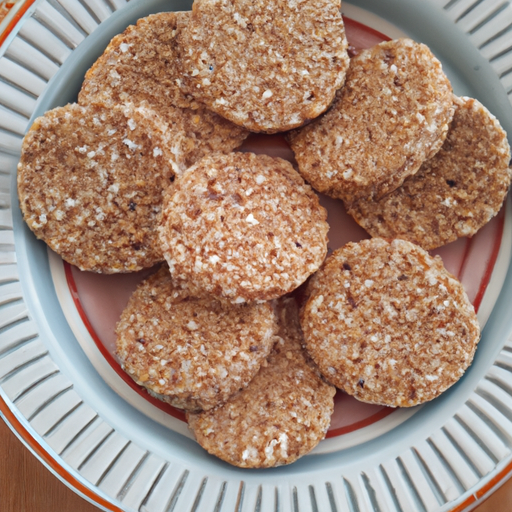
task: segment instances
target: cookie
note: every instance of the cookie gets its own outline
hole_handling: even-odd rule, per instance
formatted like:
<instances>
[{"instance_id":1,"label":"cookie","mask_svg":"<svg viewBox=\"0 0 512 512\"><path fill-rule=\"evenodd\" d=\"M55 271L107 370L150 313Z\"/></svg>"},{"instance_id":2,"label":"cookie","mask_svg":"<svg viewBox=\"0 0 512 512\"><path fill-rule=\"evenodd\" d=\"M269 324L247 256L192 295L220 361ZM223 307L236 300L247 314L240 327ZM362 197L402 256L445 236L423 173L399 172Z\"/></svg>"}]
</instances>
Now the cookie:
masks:
<instances>
[{"instance_id":1,"label":"cookie","mask_svg":"<svg viewBox=\"0 0 512 512\"><path fill-rule=\"evenodd\" d=\"M188 25L179 34L181 77L180 85L185 94L190 94L210 109L229 120L252 131L271 133L295 128L325 111L333 99L336 91L343 83L349 61L344 26L340 11L340 2L336 0L313 0L294 2L279 0L195 0Z\"/></svg>"},{"instance_id":2,"label":"cookie","mask_svg":"<svg viewBox=\"0 0 512 512\"><path fill-rule=\"evenodd\" d=\"M158 242L157 226L161 212L163 191L173 177L176 166L172 143L178 138L152 110L140 107L91 105L86 107L72 104L49 111L36 120L23 140L21 159L18 165L18 194L24 219L33 232L65 260L83 270L105 273L133 272L164 260Z\"/></svg>"},{"instance_id":3,"label":"cookie","mask_svg":"<svg viewBox=\"0 0 512 512\"><path fill-rule=\"evenodd\" d=\"M280 307L280 339L276 344L266 364L246 388L231 398L227 403L212 410L195 414L188 414L189 425L201 446L210 453L233 465L245 468L267 468L291 463L310 451L326 436L334 406L333 399L336 389L322 380L317 371L308 361L307 356L301 346L302 338L299 325L297 308L293 299L286 299Z\"/></svg>"},{"instance_id":4,"label":"cookie","mask_svg":"<svg viewBox=\"0 0 512 512\"><path fill-rule=\"evenodd\" d=\"M210 294L222 300L236 303L269 300L282 296L296 288L318 269L327 253L327 233L326 210L320 206L316 195L287 161L269 156L235 152L228 155L217 153L205 157L185 172L166 192L160 234L162 249L175 282L186 288L195 296Z\"/></svg>"},{"instance_id":5,"label":"cookie","mask_svg":"<svg viewBox=\"0 0 512 512\"><path fill-rule=\"evenodd\" d=\"M178 152L183 159L178 162L182 171L213 150L228 152L240 146L249 133L245 130L197 104L193 98L183 94L177 84L179 73L177 69L178 48L176 35L182 26L188 24L189 12L163 12L140 19L136 25L129 26L123 33L114 37L104 52L86 74L78 100L79 104L84 105L98 102L108 105L123 103L145 104L156 111L176 130L181 130L185 136L181 140Z\"/></svg>"},{"instance_id":6,"label":"cookie","mask_svg":"<svg viewBox=\"0 0 512 512\"><path fill-rule=\"evenodd\" d=\"M116 353L124 370L140 385L144 387L154 396L176 407L191 410L208 410L224 402L233 394L248 385L266 359L274 343L277 328L274 310L270 303L254 305L231 305L228 309L212 298L199 299L190 297L188 293L173 286L168 268L164 265L160 270L141 283L132 296L116 328L117 340Z\"/></svg>"},{"instance_id":7,"label":"cookie","mask_svg":"<svg viewBox=\"0 0 512 512\"><path fill-rule=\"evenodd\" d=\"M134 102L139 103L144 100L157 105L164 110L169 106L184 108L195 108L199 106L192 97L184 96L175 81L180 78L177 66L177 56L178 52L176 36L181 27L188 23L189 12L162 12L139 19L136 24L128 26L124 31L113 38L103 53L87 72L79 96L79 104L87 104L97 100L114 103Z\"/></svg>"},{"instance_id":8,"label":"cookie","mask_svg":"<svg viewBox=\"0 0 512 512\"><path fill-rule=\"evenodd\" d=\"M395 407L410 407L432 400L456 382L471 363L479 338L479 327L474 310L461 284L445 270L439 257L434 258L421 248L409 242L397 239L390 242L378 237L358 243L350 243L334 252L310 282L306 291L307 300L301 312L301 322L307 349L327 380L357 399L364 402Z\"/></svg>"},{"instance_id":9,"label":"cookie","mask_svg":"<svg viewBox=\"0 0 512 512\"><path fill-rule=\"evenodd\" d=\"M432 156L441 148L454 112L452 90L439 62L426 46L405 38L381 43L370 49L364 50L351 60L344 87L339 92L332 108L320 119L289 135L289 142L297 160L300 173L317 190L330 196L342 199L348 204L360 198L377 199L399 187L407 177L416 173L424 161Z\"/></svg>"},{"instance_id":10,"label":"cookie","mask_svg":"<svg viewBox=\"0 0 512 512\"><path fill-rule=\"evenodd\" d=\"M401 187L377 201L359 200L349 206L349 212L359 224L373 236L388 238L402 238L415 243L427 250L434 249L464 236L472 236L499 212L511 182L510 149L506 134L495 117L477 100L464 97L455 99L455 114L446 140L440 151L432 158L423 164L418 173L406 179Z\"/></svg>"}]
</instances>

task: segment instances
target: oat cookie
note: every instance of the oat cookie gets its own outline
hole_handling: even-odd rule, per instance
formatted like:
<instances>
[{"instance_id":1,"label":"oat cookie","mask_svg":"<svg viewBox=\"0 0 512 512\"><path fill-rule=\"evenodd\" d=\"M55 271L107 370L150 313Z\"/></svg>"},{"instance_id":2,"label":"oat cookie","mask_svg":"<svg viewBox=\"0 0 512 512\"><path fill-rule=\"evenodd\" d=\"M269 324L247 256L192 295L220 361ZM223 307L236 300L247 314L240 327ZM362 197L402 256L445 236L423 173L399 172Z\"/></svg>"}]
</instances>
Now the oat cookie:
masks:
<instances>
[{"instance_id":1,"label":"oat cookie","mask_svg":"<svg viewBox=\"0 0 512 512\"><path fill-rule=\"evenodd\" d=\"M270 303L254 305L232 305L226 308L213 298L198 299L190 297L188 293L173 286L168 268L164 265L160 270L141 283L132 296L117 326L117 355L124 369L139 385L143 386L154 396L177 407L189 410L209 409L224 402L234 393L248 385L268 355L274 343L277 329L275 313Z\"/></svg>"},{"instance_id":2,"label":"oat cookie","mask_svg":"<svg viewBox=\"0 0 512 512\"><path fill-rule=\"evenodd\" d=\"M347 45L339 0L300 0L293 2L278 0L195 0L189 24L178 35L180 47L180 61L183 76L180 83L183 90L222 116L252 131L271 133L295 128L325 111L334 97L335 92L343 83L348 63Z\"/></svg>"},{"instance_id":3,"label":"oat cookie","mask_svg":"<svg viewBox=\"0 0 512 512\"><path fill-rule=\"evenodd\" d=\"M208 153L214 151L228 152L239 146L248 135L247 131L197 104L194 99L183 94L175 82L180 79L177 67L177 48L176 35L182 26L188 24L189 12L163 12L140 19L136 25L129 26L123 33L114 37L104 52L87 73L79 95L79 104L86 105L92 103L99 102L109 105L128 102L138 104L144 103L155 110L171 125L184 133L179 150L183 158L179 163L183 170Z\"/></svg>"},{"instance_id":4,"label":"oat cookie","mask_svg":"<svg viewBox=\"0 0 512 512\"><path fill-rule=\"evenodd\" d=\"M165 196L160 236L163 251L175 282L188 289L193 296L211 294L222 300L236 303L274 299L296 288L318 269L327 253L327 235L326 210L319 205L317 196L287 161L269 156L235 152L227 155L217 153L206 157L190 168L171 186Z\"/></svg>"},{"instance_id":5,"label":"oat cookie","mask_svg":"<svg viewBox=\"0 0 512 512\"><path fill-rule=\"evenodd\" d=\"M188 415L189 426L193 430L198 441L208 452L236 466L247 468L261 468L272 467L291 463L310 451L324 438L329 426L334 406L333 399L336 390L321 379L316 369L309 364L305 353L301 346L303 341L298 322L297 308L293 299L286 299L280 307L280 340L276 344L268 360L247 388L235 395L225 404L210 411Z\"/></svg>"},{"instance_id":6,"label":"oat cookie","mask_svg":"<svg viewBox=\"0 0 512 512\"><path fill-rule=\"evenodd\" d=\"M170 148L174 135L153 110L130 106L104 108L99 105L85 107L72 104L49 111L35 121L23 142L21 159L18 165L18 193L23 216L31 230L65 260L83 270L105 273L131 272L151 266L164 259L158 243L157 226L161 210L163 192L174 175L175 157Z\"/></svg>"},{"instance_id":7,"label":"oat cookie","mask_svg":"<svg viewBox=\"0 0 512 512\"><path fill-rule=\"evenodd\" d=\"M511 181L510 160L510 150L506 134L495 117L477 100L464 97L455 99L456 111L447 138L441 150L432 158L424 163L417 174L408 178L401 187L378 201L359 200L350 206L349 212L359 224L373 236L407 239L428 250L436 248L453 241L462 236L472 236L498 213L508 190Z\"/></svg>"},{"instance_id":8,"label":"oat cookie","mask_svg":"<svg viewBox=\"0 0 512 512\"><path fill-rule=\"evenodd\" d=\"M409 407L431 400L455 383L471 363L479 338L479 327L474 310L461 284L444 269L440 256L433 258L425 251L412 243L397 239L391 242L377 238L356 243L350 243L334 252L310 282L307 291L307 300L301 312L301 322L307 349L325 377L333 384L363 402L391 406Z\"/></svg>"},{"instance_id":9,"label":"oat cookie","mask_svg":"<svg viewBox=\"0 0 512 512\"><path fill-rule=\"evenodd\" d=\"M323 117L290 135L289 140L302 175L315 189L330 196L342 199L348 204L360 198L379 198L397 188L407 177L416 173L423 162L439 150L446 136L454 112L451 86L443 71L440 63L426 46L406 38L382 43L362 52L351 60L344 87L338 93L334 105Z\"/></svg>"}]
</instances>

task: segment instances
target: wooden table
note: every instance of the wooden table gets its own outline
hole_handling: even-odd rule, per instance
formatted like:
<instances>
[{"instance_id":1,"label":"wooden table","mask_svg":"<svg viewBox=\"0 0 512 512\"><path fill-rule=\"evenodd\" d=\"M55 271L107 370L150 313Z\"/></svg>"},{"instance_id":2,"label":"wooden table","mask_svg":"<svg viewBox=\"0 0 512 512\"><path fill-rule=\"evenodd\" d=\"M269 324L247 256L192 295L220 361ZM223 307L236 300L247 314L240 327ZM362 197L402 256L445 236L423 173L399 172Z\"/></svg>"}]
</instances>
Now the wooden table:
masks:
<instances>
[{"instance_id":1,"label":"wooden table","mask_svg":"<svg viewBox=\"0 0 512 512\"><path fill-rule=\"evenodd\" d=\"M97 508L84 500L63 484L46 469L21 443L2 420L0 420L0 510L4 512L99 512ZM512 512L512 479L505 484L484 503L477 508L475 512Z\"/></svg>"}]
</instances>

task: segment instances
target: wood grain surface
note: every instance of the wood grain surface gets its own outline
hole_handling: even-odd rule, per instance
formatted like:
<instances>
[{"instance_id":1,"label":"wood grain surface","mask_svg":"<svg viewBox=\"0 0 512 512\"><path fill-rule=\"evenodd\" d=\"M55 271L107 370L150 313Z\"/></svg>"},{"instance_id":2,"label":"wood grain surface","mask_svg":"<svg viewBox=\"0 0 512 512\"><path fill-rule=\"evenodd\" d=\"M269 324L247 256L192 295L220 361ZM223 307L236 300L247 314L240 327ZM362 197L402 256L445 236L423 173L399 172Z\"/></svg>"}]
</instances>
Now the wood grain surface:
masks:
<instances>
[{"instance_id":1,"label":"wood grain surface","mask_svg":"<svg viewBox=\"0 0 512 512\"><path fill-rule=\"evenodd\" d=\"M98 508L85 501L62 483L47 470L22 444L10 430L6 424L0 418L0 512L98 512Z\"/></svg>"},{"instance_id":2,"label":"wood grain surface","mask_svg":"<svg viewBox=\"0 0 512 512\"><path fill-rule=\"evenodd\" d=\"M98 512L99 509L84 500L68 488L49 472L21 443L2 420L0 422L0 512ZM512 480L510 480L482 504L475 509L476 512L512 512Z\"/></svg>"}]
</instances>

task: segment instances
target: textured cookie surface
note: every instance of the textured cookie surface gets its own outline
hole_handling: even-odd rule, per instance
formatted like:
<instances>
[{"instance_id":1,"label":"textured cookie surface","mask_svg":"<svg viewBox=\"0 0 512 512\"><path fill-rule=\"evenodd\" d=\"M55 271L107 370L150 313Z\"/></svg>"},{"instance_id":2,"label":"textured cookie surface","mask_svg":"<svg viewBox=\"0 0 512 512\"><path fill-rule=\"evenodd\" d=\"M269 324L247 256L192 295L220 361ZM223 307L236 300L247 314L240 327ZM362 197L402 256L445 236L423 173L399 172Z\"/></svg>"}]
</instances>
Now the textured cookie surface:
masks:
<instances>
[{"instance_id":1,"label":"textured cookie surface","mask_svg":"<svg viewBox=\"0 0 512 512\"><path fill-rule=\"evenodd\" d=\"M439 257L433 258L425 251L412 243L398 239L390 242L377 238L356 243L349 243L332 254L308 285L307 300L301 312L301 322L307 349L326 378L332 383L361 401L382 405L406 407L416 405L433 399L457 381L472 361L479 337L479 328L474 311L460 283L445 270Z\"/></svg>"},{"instance_id":2,"label":"textured cookie surface","mask_svg":"<svg viewBox=\"0 0 512 512\"><path fill-rule=\"evenodd\" d=\"M152 110L130 106L104 108L98 105L86 107L71 104L50 111L36 120L24 139L21 158L18 168L18 193L24 218L31 230L67 261L83 270L107 273L128 272L151 266L164 259L158 244L157 225L161 211L163 191L174 175L175 155L170 148L174 135L167 126Z\"/></svg>"},{"instance_id":3,"label":"textured cookie surface","mask_svg":"<svg viewBox=\"0 0 512 512\"><path fill-rule=\"evenodd\" d=\"M338 93L334 105L323 117L290 135L289 139L302 175L317 190L333 197L340 198L349 204L360 198L378 198L400 186L405 178L416 173L423 162L439 150L446 136L453 113L453 98L449 81L444 74L440 63L426 46L406 38L382 43L362 52L351 60L344 87Z\"/></svg>"},{"instance_id":4,"label":"textured cookie surface","mask_svg":"<svg viewBox=\"0 0 512 512\"><path fill-rule=\"evenodd\" d=\"M273 299L292 291L320 266L327 252L327 235L326 210L319 205L317 196L287 161L263 155L236 152L228 155L213 154L204 158L185 172L169 189L165 196L160 238L164 254L176 282L188 289L192 295L212 294L223 300L238 302Z\"/></svg>"},{"instance_id":5,"label":"textured cookie surface","mask_svg":"<svg viewBox=\"0 0 512 512\"><path fill-rule=\"evenodd\" d=\"M252 131L273 133L297 127L324 112L334 97L335 91L342 85L349 62L344 27L340 12L340 2L336 0L301 0L294 2L279 0L195 0L189 24L180 33L180 61L183 73L181 84L183 90L222 116Z\"/></svg>"},{"instance_id":6,"label":"textured cookie surface","mask_svg":"<svg viewBox=\"0 0 512 512\"><path fill-rule=\"evenodd\" d=\"M112 39L103 53L87 72L79 96L79 103L86 104L98 99L104 102L133 102L145 100L156 104L165 109L168 105L183 108L198 108L197 104L192 97L184 96L176 82L179 77L177 66L177 56L178 52L176 36L181 27L188 23L189 12L162 12L139 19L136 25L130 25L123 32Z\"/></svg>"},{"instance_id":7,"label":"textured cookie surface","mask_svg":"<svg viewBox=\"0 0 512 512\"><path fill-rule=\"evenodd\" d=\"M179 140L180 166L184 169L209 152L216 151L228 152L239 146L248 135L247 131L199 105L193 99L183 94L176 83L179 78L177 67L178 50L176 36L182 26L188 24L189 12L164 12L141 18L136 25L129 26L123 33L114 37L104 52L87 73L79 97L79 103L83 105L99 102L109 105L123 103L146 104L157 111L167 123L183 132L184 136Z\"/></svg>"},{"instance_id":8,"label":"textured cookie surface","mask_svg":"<svg viewBox=\"0 0 512 512\"><path fill-rule=\"evenodd\" d=\"M280 340L276 344L268 360L248 386L229 400L226 404L210 411L188 415L189 426L193 430L198 441L207 451L236 466L247 468L262 468L289 464L310 451L325 437L334 407L333 400L336 389L323 381L316 370L308 362L301 346L303 340L298 323L297 307L292 299L286 299L280 309Z\"/></svg>"},{"instance_id":9,"label":"textured cookie surface","mask_svg":"<svg viewBox=\"0 0 512 512\"><path fill-rule=\"evenodd\" d=\"M186 292L173 286L168 268L165 264L160 270L142 283L133 294L117 326L117 355L125 371L139 384L145 387L152 395L177 407L189 410L209 409L225 401L233 394L248 384L268 355L273 345L277 328L275 314L270 303L254 305L235 305L225 308L215 299L192 299Z\"/></svg>"},{"instance_id":10,"label":"textured cookie surface","mask_svg":"<svg viewBox=\"0 0 512 512\"><path fill-rule=\"evenodd\" d=\"M432 158L424 163L417 174L408 178L400 188L377 201L360 200L350 205L349 212L371 235L387 238L403 238L415 243L428 250L444 245L460 237L473 235L498 213L510 185L511 173L509 168L510 150L506 134L495 117L478 101L470 98L455 98L455 114L446 140L440 151Z\"/></svg>"}]
</instances>

